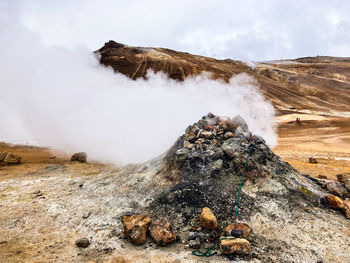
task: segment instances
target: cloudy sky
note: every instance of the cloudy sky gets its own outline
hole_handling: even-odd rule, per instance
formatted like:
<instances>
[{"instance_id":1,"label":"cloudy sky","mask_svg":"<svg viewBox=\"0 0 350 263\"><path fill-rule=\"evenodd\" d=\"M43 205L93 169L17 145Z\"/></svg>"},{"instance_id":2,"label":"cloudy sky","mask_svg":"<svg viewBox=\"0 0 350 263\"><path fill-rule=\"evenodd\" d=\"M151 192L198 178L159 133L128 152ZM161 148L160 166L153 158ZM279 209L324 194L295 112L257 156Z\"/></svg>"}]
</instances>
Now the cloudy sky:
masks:
<instances>
[{"instance_id":1,"label":"cloudy sky","mask_svg":"<svg viewBox=\"0 0 350 263\"><path fill-rule=\"evenodd\" d=\"M33 31L38 32L46 43L69 47L84 45L93 50L98 49L105 42L111 39L131 45L142 46L164 47L208 56L259 61L264 60L322 55L343 56L350 56L350 1L324 0L246 0L242 1L226 0L179 0L175 1L157 0L106 0L102 1L90 0L61 0L57 1L31 0L20 1L13 0L4 2L10 3L17 13L22 24Z\"/></svg>"}]
</instances>

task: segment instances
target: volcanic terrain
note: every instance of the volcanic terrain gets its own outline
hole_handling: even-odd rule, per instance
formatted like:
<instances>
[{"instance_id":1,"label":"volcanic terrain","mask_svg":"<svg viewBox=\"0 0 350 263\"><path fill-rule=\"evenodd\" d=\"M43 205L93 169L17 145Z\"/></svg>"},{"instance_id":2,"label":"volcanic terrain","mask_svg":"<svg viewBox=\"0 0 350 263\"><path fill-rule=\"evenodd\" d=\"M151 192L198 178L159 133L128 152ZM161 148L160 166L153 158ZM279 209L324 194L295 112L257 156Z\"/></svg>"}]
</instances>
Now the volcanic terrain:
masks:
<instances>
[{"instance_id":1,"label":"volcanic terrain","mask_svg":"<svg viewBox=\"0 0 350 263\"><path fill-rule=\"evenodd\" d=\"M131 47L110 40L96 53L102 64L135 79L141 77L145 78L149 69L166 73L171 78L181 81L187 77L205 72L211 73L213 78L228 81L232 76L243 72L255 78L262 93L275 107L279 139L277 147L270 149L261 138L250 133L249 129L239 117L229 120L207 113L197 122L189 125L167 153L148 162L117 167L88 160L87 163L71 162L68 155L48 148L0 143L0 152L9 152L22 157L21 164L9 165L0 162L0 262L217 262L224 262L231 259L241 262L350 262L350 220L344 215L344 209L331 209L324 201L330 190L321 186L337 179L336 175L350 171L350 58L319 57L265 62L245 63L229 59L221 60L160 48ZM205 236L201 249L214 245L225 227L233 221L235 198L246 158L251 150L252 156L247 163L246 177L243 186L239 220L250 226L252 233L249 239L252 247L251 253L232 257L217 255L210 258L198 258L192 255L188 243L192 232ZM124 238L122 217L134 213L147 214L154 220L164 216L169 220L177 237L175 242L165 247L160 247L149 237L144 245L134 246ZM204 205L210 207L218 220L219 228L214 231L201 230L198 226L199 216ZM87 238L91 244L86 248L80 248L75 245L76 239ZM318 163L310 163L309 158L315 158Z\"/></svg>"}]
</instances>

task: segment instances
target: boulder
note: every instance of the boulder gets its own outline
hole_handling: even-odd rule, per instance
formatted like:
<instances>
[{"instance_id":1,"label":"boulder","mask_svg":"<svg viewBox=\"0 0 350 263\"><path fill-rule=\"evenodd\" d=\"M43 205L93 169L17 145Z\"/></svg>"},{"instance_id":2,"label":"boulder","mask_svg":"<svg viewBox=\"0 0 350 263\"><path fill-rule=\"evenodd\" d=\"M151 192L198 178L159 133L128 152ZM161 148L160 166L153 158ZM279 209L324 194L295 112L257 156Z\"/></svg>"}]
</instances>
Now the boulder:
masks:
<instances>
[{"instance_id":1,"label":"boulder","mask_svg":"<svg viewBox=\"0 0 350 263\"><path fill-rule=\"evenodd\" d=\"M326 188L328 191L334 195L338 196L338 197L342 198L346 196L347 196L348 192L344 186L340 183L335 181L331 182L329 182L326 184Z\"/></svg>"},{"instance_id":2,"label":"boulder","mask_svg":"<svg viewBox=\"0 0 350 263\"><path fill-rule=\"evenodd\" d=\"M350 173L342 173L344 174L340 174L336 175L338 181L345 184L347 181L348 180L350 180Z\"/></svg>"},{"instance_id":3,"label":"boulder","mask_svg":"<svg viewBox=\"0 0 350 263\"><path fill-rule=\"evenodd\" d=\"M236 254L242 254L250 252L251 248L250 242L247 240L243 238L239 238L227 237L225 238L221 238L220 243L220 249L222 253L223 254L227 255Z\"/></svg>"},{"instance_id":4,"label":"boulder","mask_svg":"<svg viewBox=\"0 0 350 263\"><path fill-rule=\"evenodd\" d=\"M327 195L326 198L328 202L329 207L336 210L342 210L343 208L343 200L337 196L329 195Z\"/></svg>"},{"instance_id":5,"label":"boulder","mask_svg":"<svg viewBox=\"0 0 350 263\"><path fill-rule=\"evenodd\" d=\"M11 153L8 153L5 158L4 157L3 163L8 164L20 164L21 162L21 157Z\"/></svg>"},{"instance_id":6,"label":"boulder","mask_svg":"<svg viewBox=\"0 0 350 263\"><path fill-rule=\"evenodd\" d=\"M171 225L168 221L168 220L164 218L159 218L150 228L150 234L157 244L164 246L176 240L176 236L171 230Z\"/></svg>"},{"instance_id":7,"label":"boulder","mask_svg":"<svg viewBox=\"0 0 350 263\"><path fill-rule=\"evenodd\" d=\"M215 216L210 209L211 208L205 207L202 210L200 217L200 225L208 229L216 229L218 228L218 224L217 220Z\"/></svg>"},{"instance_id":8,"label":"boulder","mask_svg":"<svg viewBox=\"0 0 350 263\"><path fill-rule=\"evenodd\" d=\"M310 157L309 160L310 163L317 164L318 162L316 158Z\"/></svg>"},{"instance_id":9,"label":"boulder","mask_svg":"<svg viewBox=\"0 0 350 263\"><path fill-rule=\"evenodd\" d=\"M237 226L237 230L240 230L242 234L241 235L240 237L242 237L246 239L250 239L249 238L251 231L251 229L247 224L243 223L237 223L236 226ZM235 229L235 227L234 223L230 224L229 224L224 231L225 236L231 236L234 234L232 234Z\"/></svg>"},{"instance_id":10,"label":"boulder","mask_svg":"<svg viewBox=\"0 0 350 263\"><path fill-rule=\"evenodd\" d=\"M72 155L71 160L72 161L78 161L84 163L88 162L87 161L87 154L84 152L78 152L80 153L76 153Z\"/></svg>"},{"instance_id":11,"label":"boulder","mask_svg":"<svg viewBox=\"0 0 350 263\"><path fill-rule=\"evenodd\" d=\"M129 242L139 245L143 244L146 240L146 237L147 231L152 221L150 217L146 215L142 215L134 214L136 215L128 216L123 216L122 220L124 227L124 233Z\"/></svg>"},{"instance_id":12,"label":"boulder","mask_svg":"<svg viewBox=\"0 0 350 263\"><path fill-rule=\"evenodd\" d=\"M90 241L86 238L82 238L77 240L76 241L75 243L77 247L84 248L88 247L90 245Z\"/></svg>"}]
</instances>

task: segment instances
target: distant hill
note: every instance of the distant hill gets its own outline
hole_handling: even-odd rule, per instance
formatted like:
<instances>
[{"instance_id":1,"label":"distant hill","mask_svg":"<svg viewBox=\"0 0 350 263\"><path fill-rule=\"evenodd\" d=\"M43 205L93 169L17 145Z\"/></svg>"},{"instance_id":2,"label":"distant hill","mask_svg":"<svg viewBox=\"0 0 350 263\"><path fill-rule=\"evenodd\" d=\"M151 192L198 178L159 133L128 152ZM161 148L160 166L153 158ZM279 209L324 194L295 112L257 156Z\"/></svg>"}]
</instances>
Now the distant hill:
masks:
<instances>
[{"instance_id":1,"label":"distant hill","mask_svg":"<svg viewBox=\"0 0 350 263\"><path fill-rule=\"evenodd\" d=\"M213 78L227 81L234 75L244 72L257 79L261 90L265 97L270 100L279 112L298 111L302 112L315 111L329 115L336 114L333 112L350 112L350 58L344 58L323 56L263 62L245 63L241 61L229 59L221 60L172 50L164 48L140 47L133 47L118 43L114 41L110 41L94 53L101 53L100 61L103 65L110 66L116 71L124 74L133 79L145 76L148 69L167 73L170 78L182 81L188 76L197 75L203 72L210 72Z\"/></svg>"}]
</instances>

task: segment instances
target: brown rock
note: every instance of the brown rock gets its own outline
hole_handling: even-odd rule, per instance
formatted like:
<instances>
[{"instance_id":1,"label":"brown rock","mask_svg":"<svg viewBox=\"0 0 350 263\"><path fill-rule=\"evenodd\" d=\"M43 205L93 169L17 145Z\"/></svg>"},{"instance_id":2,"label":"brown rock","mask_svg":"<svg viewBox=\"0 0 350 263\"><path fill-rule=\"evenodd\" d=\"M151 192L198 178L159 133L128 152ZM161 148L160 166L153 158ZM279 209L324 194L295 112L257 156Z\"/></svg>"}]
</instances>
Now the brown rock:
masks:
<instances>
[{"instance_id":1,"label":"brown rock","mask_svg":"<svg viewBox=\"0 0 350 263\"><path fill-rule=\"evenodd\" d=\"M242 232L242 237L249 239L250 233L251 233L251 229L247 224L243 223L237 223L237 230L241 230ZM235 228L234 223L230 224L229 224L224 231L224 234L227 236L231 236L231 232L236 229Z\"/></svg>"},{"instance_id":2,"label":"brown rock","mask_svg":"<svg viewBox=\"0 0 350 263\"><path fill-rule=\"evenodd\" d=\"M150 217L146 215L142 215L134 214L136 215L128 216L123 216L122 220L124 227L124 231L125 235L129 242L139 245L143 244L146 240L146 237L147 231L152 221Z\"/></svg>"},{"instance_id":3,"label":"brown rock","mask_svg":"<svg viewBox=\"0 0 350 263\"><path fill-rule=\"evenodd\" d=\"M163 218L159 218L150 228L150 234L157 244L164 246L176 240L176 236L171 230L171 226L167 219Z\"/></svg>"},{"instance_id":4,"label":"brown rock","mask_svg":"<svg viewBox=\"0 0 350 263\"><path fill-rule=\"evenodd\" d=\"M347 196L348 192L344 186L340 183L335 181L331 182L328 182L326 185L326 189L331 193L334 195L339 196L341 198Z\"/></svg>"},{"instance_id":5,"label":"brown rock","mask_svg":"<svg viewBox=\"0 0 350 263\"><path fill-rule=\"evenodd\" d=\"M200 226L202 226L208 229L217 229L218 227L218 225L217 220L215 216L212 212L208 207L204 207L202 210L200 217Z\"/></svg>"},{"instance_id":6,"label":"brown rock","mask_svg":"<svg viewBox=\"0 0 350 263\"><path fill-rule=\"evenodd\" d=\"M318 163L317 159L315 158L310 157L309 160L309 162L314 164Z\"/></svg>"},{"instance_id":7,"label":"brown rock","mask_svg":"<svg viewBox=\"0 0 350 263\"><path fill-rule=\"evenodd\" d=\"M332 208L336 210L342 210L343 208L343 200L337 196L329 195L327 195L326 198L328 202L330 208Z\"/></svg>"},{"instance_id":8,"label":"brown rock","mask_svg":"<svg viewBox=\"0 0 350 263\"><path fill-rule=\"evenodd\" d=\"M76 153L72 155L71 160L72 161L78 161L84 163L88 162L87 161L87 154L84 152L78 152L80 153Z\"/></svg>"},{"instance_id":9,"label":"brown rock","mask_svg":"<svg viewBox=\"0 0 350 263\"><path fill-rule=\"evenodd\" d=\"M318 178L323 179L327 179L327 176L323 175L320 174L318 177Z\"/></svg>"},{"instance_id":10,"label":"brown rock","mask_svg":"<svg viewBox=\"0 0 350 263\"><path fill-rule=\"evenodd\" d=\"M227 132L234 132L236 129L238 125L233 121L232 120L231 118L227 117L219 117L217 121L218 125L220 125L226 133Z\"/></svg>"},{"instance_id":11,"label":"brown rock","mask_svg":"<svg viewBox=\"0 0 350 263\"><path fill-rule=\"evenodd\" d=\"M225 136L223 137L227 139L235 136L235 134L231 132L227 132L223 135Z\"/></svg>"},{"instance_id":12,"label":"brown rock","mask_svg":"<svg viewBox=\"0 0 350 263\"><path fill-rule=\"evenodd\" d=\"M350 219L350 200L345 200L343 203L344 211L347 218Z\"/></svg>"},{"instance_id":13,"label":"brown rock","mask_svg":"<svg viewBox=\"0 0 350 263\"><path fill-rule=\"evenodd\" d=\"M223 252L221 253L227 255L234 254L240 254L250 252L251 248L250 242L247 240L243 238L236 238L232 239L221 239L220 242L220 250Z\"/></svg>"},{"instance_id":14,"label":"brown rock","mask_svg":"<svg viewBox=\"0 0 350 263\"><path fill-rule=\"evenodd\" d=\"M208 139L212 137L213 135L213 133L209 131L203 131L201 134L202 136Z\"/></svg>"},{"instance_id":15,"label":"brown rock","mask_svg":"<svg viewBox=\"0 0 350 263\"><path fill-rule=\"evenodd\" d=\"M3 162L6 157L8 154L8 152L0 152L0 162Z\"/></svg>"},{"instance_id":16,"label":"brown rock","mask_svg":"<svg viewBox=\"0 0 350 263\"><path fill-rule=\"evenodd\" d=\"M190 142L193 143L195 141L196 137L197 136L193 133L190 133L186 135L185 139Z\"/></svg>"},{"instance_id":17,"label":"brown rock","mask_svg":"<svg viewBox=\"0 0 350 263\"><path fill-rule=\"evenodd\" d=\"M336 175L338 181L345 184L347 181L348 180L350 180L350 173L342 173L344 174L340 174Z\"/></svg>"},{"instance_id":18,"label":"brown rock","mask_svg":"<svg viewBox=\"0 0 350 263\"><path fill-rule=\"evenodd\" d=\"M77 247L85 248L89 246L90 245L90 241L86 238L82 238L77 240L76 241L75 243Z\"/></svg>"},{"instance_id":19,"label":"brown rock","mask_svg":"<svg viewBox=\"0 0 350 263\"><path fill-rule=\"evenodd\" d=\"M12 153L8 153L3 161L6 164L17 164L21 163L21 157L13 154Z\"/></svg>"},{"instance_id":20,"label":"brown rock","mask_svg":"<svg viewBox=\"0 0 350 263\"><path fill-rule=\"evenodd\" d=\"M348 179L347 181L346 179L345 185L344 185L347 190L350 191L350 179Z\"/></svg>"}]
</instances>

